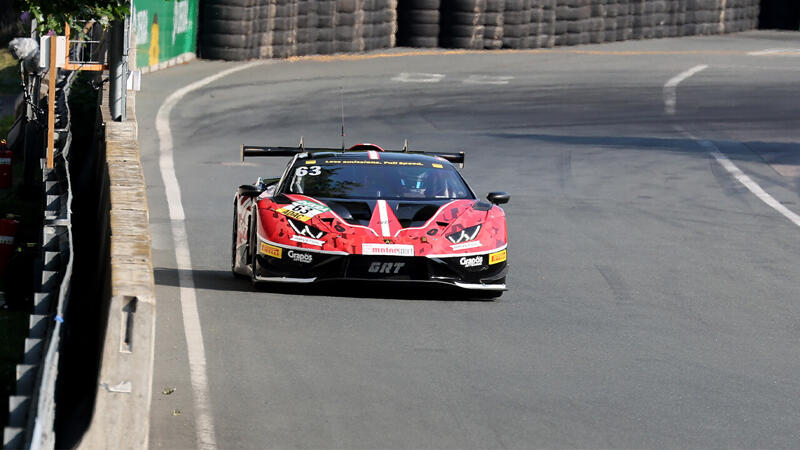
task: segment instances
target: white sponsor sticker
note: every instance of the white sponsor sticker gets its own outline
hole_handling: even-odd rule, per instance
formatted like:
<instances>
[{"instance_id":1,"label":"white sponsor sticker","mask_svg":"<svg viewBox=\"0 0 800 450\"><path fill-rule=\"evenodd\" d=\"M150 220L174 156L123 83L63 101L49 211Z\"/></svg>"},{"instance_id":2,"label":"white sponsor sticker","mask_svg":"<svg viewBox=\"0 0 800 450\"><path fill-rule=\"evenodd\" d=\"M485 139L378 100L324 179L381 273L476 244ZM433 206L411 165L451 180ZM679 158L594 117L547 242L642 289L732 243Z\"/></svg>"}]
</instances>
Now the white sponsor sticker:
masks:
<instances>
[{"instance_id":1,"label":"white sponsor sticker","mask_svg":"<svg viewBox=\"0 0 800 450\"><path fill-rule=\"evenodd\" d=\"M293 235L290 239L290 240L311 245L322 247L324 243L324 241L314 239L299 235Z\"/></svg>"},{"instance_id":2,"label":"white sponsor sticker","mask_svg":"<svg viewBox=\"0 0 800 450\"><path fill-rule=\"evenodd\" d=\"M483 256L476 256L471 258L463 257L459 261L460 265L466 268L482 266L484 262Z\"/></svg>"},{"instance_id":3,"label":"white sponsor sticker","mask_svg":"<svg viewBox=\"0 0 800 450\"><path fill-rule=\"evenodd\" d=\"M9 165L13 162L11 162L11 158L0 158L0 165Z\"/></svg>"},{"instance_id":4,"label":"white sponsor sticker","mask_svg":"<svg viewBox=\"0 0 800 450\"><path fill-rule=\"evenodd\" d=\"M461 243L459 244L451 245L452 250L456 251L461 250L479 247L483 244L479 241L471 241L469 242Z\"/></svg>"},{"instance_id":5,"label":"white sponsor sticker","mask_svg":"<svg viewBox=\"0 0 800 450\"><path fill-rule=\"evenodd\" d=\"M413 245L385 244L366 244L362 244L362 254L365 255L401 256L414 256L414 249Z\"/></svg>"},{"instance_id":6,"label":"white sponsor sticker","mask_svg":"<svg viewBox=\"0 0 800 450\"><path fill-rule=\"evenodd\" d=\"M15 239L11 236L0 236L0 244L5 245L12 245L14 240Z\"/></svg>"},{"instance_id":7,"label":"white sponsor sticker","mask_svg":"<svg viewBox=\"0 0 800 450\"><path fill-rule=\"evenodd\" d=\"M286 254L292 260L296 262L309 263L313 262L313 257L311 254L292 251L293 250L289 250Z\"/></svg>"}]
</instances>

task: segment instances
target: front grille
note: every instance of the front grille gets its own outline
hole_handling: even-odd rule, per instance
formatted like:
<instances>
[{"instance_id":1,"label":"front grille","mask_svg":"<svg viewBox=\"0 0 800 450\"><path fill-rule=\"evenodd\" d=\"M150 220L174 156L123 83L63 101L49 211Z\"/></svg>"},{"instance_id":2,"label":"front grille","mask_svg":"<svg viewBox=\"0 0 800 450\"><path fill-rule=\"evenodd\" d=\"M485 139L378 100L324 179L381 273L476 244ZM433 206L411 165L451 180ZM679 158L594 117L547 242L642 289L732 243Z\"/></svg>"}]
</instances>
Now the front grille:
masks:
<instances>
[{"instance_id":1,"label":"front grille","mask_svg":"<svg viewBox=\"0 0 800 450\"><path fill-rule=\"evenodd\" d=\"M346 272L346 276L351 278L374 279L403 280L424 280L428 279L428 263L426 258L420 257L383 257L356 255L352 255L348 257L348 264Z\"/></svg>"}]
</instances>

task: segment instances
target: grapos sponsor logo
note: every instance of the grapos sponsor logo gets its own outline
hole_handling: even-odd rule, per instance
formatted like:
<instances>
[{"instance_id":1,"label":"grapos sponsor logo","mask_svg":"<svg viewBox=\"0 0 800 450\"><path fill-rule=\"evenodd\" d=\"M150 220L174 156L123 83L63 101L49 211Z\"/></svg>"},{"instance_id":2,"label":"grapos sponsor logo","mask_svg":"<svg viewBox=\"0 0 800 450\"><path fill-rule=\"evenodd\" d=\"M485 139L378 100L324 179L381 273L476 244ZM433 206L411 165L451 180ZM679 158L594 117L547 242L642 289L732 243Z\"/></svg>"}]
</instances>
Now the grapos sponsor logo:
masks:
<instances>
[{"instance_id":1,"label":"grapos sponsor logo","mask_svg":"<svg viewBox=\"0 0 800 450\"><path fill-rule=\"evenodd\" d=\"M309 263L313 262L313 258L312 254L295 252L291 250L287 251L287 256L291 259L296 262Z\"/></svg>"},{"instance_id":2,"label":"grapos sponsor logo","mask_svg":"<svg viewBox=\"0 0 800 450\"><path fill-rule=\"evenodd\" d=\"M483 265L483 256L477 256L472 258L462 257L458 262L464 267L477 267Z\"/></svg>"}]
</instances>

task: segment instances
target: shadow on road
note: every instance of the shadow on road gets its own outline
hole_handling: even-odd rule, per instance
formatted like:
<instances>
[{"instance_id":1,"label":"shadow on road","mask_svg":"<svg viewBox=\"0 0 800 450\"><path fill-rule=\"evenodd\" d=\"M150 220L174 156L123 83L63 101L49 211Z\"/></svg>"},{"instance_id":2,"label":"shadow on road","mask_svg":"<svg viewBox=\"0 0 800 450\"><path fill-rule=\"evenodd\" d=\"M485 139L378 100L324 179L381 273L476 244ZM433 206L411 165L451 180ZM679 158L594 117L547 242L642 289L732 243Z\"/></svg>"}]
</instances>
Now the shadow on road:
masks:
<instances>
[{"instance_id":1,"label":"shadow on road","mask_svg":"<svg viewBox=\"0 0 800 450\"><path fill-rule=\"evenodd\" d=\"M688 153L693 153L704 156L707 154L707 149L703 147L695 140L683 138L637 137L611 136L586 136L513 133L487 133L486 136L499 139L526 140L580 146L626 148L642 150L643 149L654 149L678 151ZM745 149L751 150L757 153L766 152L783 155L790 163L800 163L800 158L797 154L798 143L760 142L762 141L742 142L728 141L715 139L711 141L729 148L743 145L742 154L748 154ZM733 158L737 156L736 152L726 151L726 156Z\"/></svg>"},{"instance_id":2,"label":"shadow on road","mask_svg":"<svg viewBox=\"0 0 800 450\"><path fill-rule=\"evenodd\" d=\"M263 283L254 288L249 280L234 278L230 271L196 269L190 271L196 288L206 290L248 292L260 292L294 296L344 297L409 300L444 301L493 301L494 299L480 296L470 292L444 286L422 283L385 281L381 282L346 280L348 281L327 281L311 284L281 283ZM156 285L179 287L179 269L154 268L154 277Z\"/></svg>"}]
</instances>

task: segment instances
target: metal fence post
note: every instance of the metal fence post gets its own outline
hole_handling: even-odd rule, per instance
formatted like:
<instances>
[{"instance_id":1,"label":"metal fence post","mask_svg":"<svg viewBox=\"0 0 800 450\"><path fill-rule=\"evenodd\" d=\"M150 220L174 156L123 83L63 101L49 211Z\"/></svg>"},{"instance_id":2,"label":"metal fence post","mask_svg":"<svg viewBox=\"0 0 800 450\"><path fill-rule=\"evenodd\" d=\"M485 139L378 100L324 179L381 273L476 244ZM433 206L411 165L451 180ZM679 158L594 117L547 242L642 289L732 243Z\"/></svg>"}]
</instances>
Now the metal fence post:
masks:
<instances>
[{"instance_id":1,"label":"metal fence post","mask_svg":"<svg viewBox=\"0 0 800 450\"><path fill-rule=\"evenodd\" d=\"M115 21L112 23L110 40L109 55L110 62L109 67L110 88L109 97L111 116L114 121L126 121L126 104L127 60L126 26L127 18L123 21Z\"/></svg>"}]
</instances>

